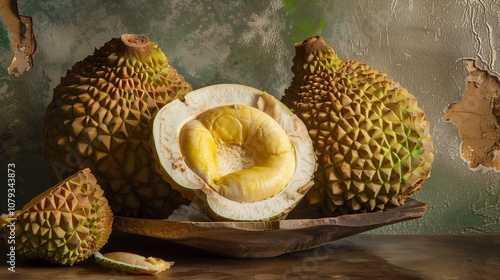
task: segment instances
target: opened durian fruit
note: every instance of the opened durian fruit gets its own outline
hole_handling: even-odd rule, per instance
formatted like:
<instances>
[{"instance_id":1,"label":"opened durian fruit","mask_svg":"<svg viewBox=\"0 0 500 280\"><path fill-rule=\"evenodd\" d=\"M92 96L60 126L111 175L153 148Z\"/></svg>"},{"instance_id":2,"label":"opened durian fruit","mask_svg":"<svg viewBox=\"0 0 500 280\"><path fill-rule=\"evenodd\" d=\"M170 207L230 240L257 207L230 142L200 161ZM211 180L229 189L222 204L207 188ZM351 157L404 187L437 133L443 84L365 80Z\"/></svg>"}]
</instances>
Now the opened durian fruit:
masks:
<instances>
[{"instance_id":1,"label":"opened durian fruit","mask_svg":"<svg viewBox=\"0 0 500 280\"><path fill-rule=\"evenodd\" d=\"M215 220L250 221L262 221L283 218L301 199L311 186L316 164L312 142L302 121L274 97L260 90L248 86L232 84L219 84L197 89L185 95L184 100L173 100L160 110L154 120L152 136L154 154L157 160L157 169L172 186L198 205L208 216Z\"/></svg>"},{"instance_id":2,"label":"opened durian fruit","mask_svg":"<svg viewBox=\"0 0 500 280\"><path fill-rule=\"evenodd\" d=\"M134 34L124 34L118 38L114 38L81 61L76 63L61 80L60 84L54 89L53 98L46 111L44 126L45 148L45 158L54 171L53 181L57 182L81 169L90 168L105 192L113 211L116 215L149 218L164 218L171 214L179 205L188 202L169 186L154 169L150 144L150 125L154 115L160 108L173 99L182 99L187 92L191 91L191 87L169 62L167 57L156 43L149 41L146 37Z\"/></svg>"},{"instance_id":3,"label":"opened durian fruit","mask_svg":"<svg viewBox=\"0 0 500 280\"><path fill-rule=\"evenodd\" d=\"M18 254L29 259L42 259L57 264L72 265L86 259L102 248L107 242L112 230L113 214L103 191L97 183L96 179L88 168L78 172L33 198L20 210L16 211L14 215L2 214L0 228L10 231L6 234L10 236L15 232L15 248Z\"/></svg>"},{"instance_id":4,"label":"opened durian fruit","mask_svg":"<svg viewBox=\"0 0 500 280\"><path fill-rule=\"evenodd\" d=\"M399 206L413 193L420 189L425 180L429 178L434 157L433 143L425 113L418 107L416 98L400 85L384 74L361 62L346 60L337 57L336 52L318 35L295 45L295 54L292 69L294 76L281 101L303 120L313 141L316 153L318 166L314 179L314 185L306 196L310 206L320 210L325 215L329 216L352 213L379 211Z\"/></svg>"}]
</instances>

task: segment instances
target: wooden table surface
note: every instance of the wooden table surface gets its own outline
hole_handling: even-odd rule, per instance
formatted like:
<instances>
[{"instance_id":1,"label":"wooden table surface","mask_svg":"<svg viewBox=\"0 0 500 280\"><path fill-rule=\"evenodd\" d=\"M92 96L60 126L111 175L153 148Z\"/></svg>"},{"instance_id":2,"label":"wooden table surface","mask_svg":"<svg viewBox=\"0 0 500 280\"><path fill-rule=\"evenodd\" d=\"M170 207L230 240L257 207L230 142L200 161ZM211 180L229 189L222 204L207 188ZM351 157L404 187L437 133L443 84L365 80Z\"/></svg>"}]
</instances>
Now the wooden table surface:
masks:
<instances>
[{"instance_id":1,"label":"wooden table surface","mask_svg":"<svg viewBox=\"0 0 500 280\"><path fill-rule=\"evenodd\" d=\"M224 258L196 249L152 238L120 233L114 234L101 252L125 250L147 256L151 255L176 262L171 269L154 276L138 276L119 272L104 268L96 264L92 258L71 267L51 265L44 262L25 261L19 257L16 261L15 273L8 271L6 261L7 247L2 247L0 279L147 279L253 279L260 280L285 279L500 279L500 234L456 235L394 235L360 234L339 240L320 247L303 251L289 253L278 257L262 259L242 259Z\"/></svg>"}]
</instances>

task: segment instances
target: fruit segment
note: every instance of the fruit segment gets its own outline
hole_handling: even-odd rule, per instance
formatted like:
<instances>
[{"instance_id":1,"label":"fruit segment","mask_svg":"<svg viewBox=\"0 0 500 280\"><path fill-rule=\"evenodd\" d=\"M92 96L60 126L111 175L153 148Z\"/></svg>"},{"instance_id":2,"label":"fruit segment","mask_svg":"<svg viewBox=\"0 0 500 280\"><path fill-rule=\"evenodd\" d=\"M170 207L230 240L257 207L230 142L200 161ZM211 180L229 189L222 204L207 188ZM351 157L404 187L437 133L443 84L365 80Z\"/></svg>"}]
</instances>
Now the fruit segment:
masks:
<instances>
[{"instance_id":1,"label":"fruit segment","mask_svg":"<svg viewBox=\"0 0 500 280\"><path fill-rule=\"evenodd\" d=\"M100 265L107 268L114 269L125 272L135 274L158 274L166 270L170 269L174 262L168 262L162 259L153 257L144 257L140 255L135 254L126 252L113 252L102 254L100 252L96 252L94 255L96 262Z\"/></svg>"}]
</instances>

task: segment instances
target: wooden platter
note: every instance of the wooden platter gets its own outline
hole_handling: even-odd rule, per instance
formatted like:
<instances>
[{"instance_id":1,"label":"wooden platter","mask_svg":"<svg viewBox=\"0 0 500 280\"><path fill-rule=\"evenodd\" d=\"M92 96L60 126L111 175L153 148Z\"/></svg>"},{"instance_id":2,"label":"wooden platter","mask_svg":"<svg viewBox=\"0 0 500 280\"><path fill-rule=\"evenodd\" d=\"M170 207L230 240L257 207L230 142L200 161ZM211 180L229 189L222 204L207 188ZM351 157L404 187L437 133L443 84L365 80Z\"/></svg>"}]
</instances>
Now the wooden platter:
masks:
<instances>
[{"instance_id":1,"label":"wooden platter","mask_svg":"<svg viewBox=\"0 0 500 280\"><path fill-rule=\"evenodd\" d=\"M200 221L177 221L133 218L117 216L114 219L113 229L118 231L152 237L201 249L222 256L240 258L257 258L274 257L290 252L314 248L345 237L364 232L387 225L422 217L427 210L427 204L414 199L408 199L403 206L381 212L344 215L336 217L316 218L289 218L282 220L259 222L222 222Z\"/></svg>"}]
</instances>

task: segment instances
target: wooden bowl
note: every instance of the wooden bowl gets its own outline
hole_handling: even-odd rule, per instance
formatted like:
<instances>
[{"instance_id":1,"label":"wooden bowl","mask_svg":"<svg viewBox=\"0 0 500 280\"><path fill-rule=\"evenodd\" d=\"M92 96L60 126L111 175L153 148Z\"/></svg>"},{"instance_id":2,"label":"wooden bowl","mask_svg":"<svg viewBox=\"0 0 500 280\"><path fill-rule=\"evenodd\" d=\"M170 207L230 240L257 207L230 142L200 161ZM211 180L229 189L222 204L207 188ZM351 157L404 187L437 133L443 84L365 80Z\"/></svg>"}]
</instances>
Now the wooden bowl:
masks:
<instances>
[{"instance_id":1,"label":"wooden bowl","mask_svg":"<svg viewBox=\"0 0 500 280\"><path fill-rule=\"evenodd\" d=\"M157 238L201 249L222 256L240 258L261 258L278 256L285 253L317 247L332 241L387 225L418 218L424 215L427 209L428 204L409 198L402 206L381 212L345 215L334 217L303 219L289 218L281 220L258 222L209 222L144 219L116 216L114 219L113 230Z\"/></svg>"}]
</instances>

